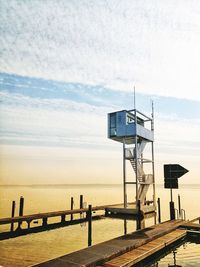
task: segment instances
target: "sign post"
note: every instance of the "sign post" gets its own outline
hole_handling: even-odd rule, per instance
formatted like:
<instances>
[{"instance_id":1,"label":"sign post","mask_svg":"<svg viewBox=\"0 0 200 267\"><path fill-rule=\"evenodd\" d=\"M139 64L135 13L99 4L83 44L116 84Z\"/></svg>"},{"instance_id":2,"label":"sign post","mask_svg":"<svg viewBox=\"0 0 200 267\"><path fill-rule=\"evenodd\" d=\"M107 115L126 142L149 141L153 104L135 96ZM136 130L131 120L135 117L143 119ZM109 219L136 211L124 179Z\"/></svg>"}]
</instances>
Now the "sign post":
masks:
<instances>
[{"instance_id":1,"label":"sign post","mask_svg":"<svg viewBox=\"0 0 200 267\"><path fill-rule=\"evenodd\" d=\"M174 220L175 218L175 211L174 206L172 189L178 189L178 179L186 173L188 172L188 170L178 164L165 164L164 167L164 187L170 189L171 200L170 203L170 220Z\"/></svg>"}]
</instances>

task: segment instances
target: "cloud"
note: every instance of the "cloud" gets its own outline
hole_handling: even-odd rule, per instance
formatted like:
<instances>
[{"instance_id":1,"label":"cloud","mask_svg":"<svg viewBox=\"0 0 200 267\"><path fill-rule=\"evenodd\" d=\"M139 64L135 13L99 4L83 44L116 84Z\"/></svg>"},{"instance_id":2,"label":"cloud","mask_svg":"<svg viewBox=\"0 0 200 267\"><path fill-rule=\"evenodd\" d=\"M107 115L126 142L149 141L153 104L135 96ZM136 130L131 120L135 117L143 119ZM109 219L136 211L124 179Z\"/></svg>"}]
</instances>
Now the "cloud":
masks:
<instances>
[{"instance_id":1,"label":"cloud","mask_svg":"<svg viewBox=\"0 0 200 267\"><path fill-rule=\"evenodd\" d=\"M169 154L178 157L181 155L187 158L194 156L199 159L200 141L199 143L200 127L200 119L187 119L183 118L181 119L176 116L172 117L168 117L161 114L157 119L155 129L156 129L155 136L156 146L160 151L165 151L165 154Z\"/></svg>"},{"instance_id":2,"label":"cloud","mask_svg":"<svg viewBox=\"0 0 200 267\"><path fill-rule=\"evenodd\" d=\"M0 73L0 83L1 87L0 96L1 103L0 112L0 149L2 169L1 178L3 183L12 182L13 170L17 170L16 180L27 184L27 177L31 177L29 183L41 183L41 181L53 182L56 174L59 182L65 182L69 179L81 183L82 178L86 181L94 182L98 181L115 183L121 181L122 145L107 138L107 113L133 106L133 96L131 92L125 93L91 85L64 83L5 74ZM158 169L158 176L162 178L162 164L167 163L180 163L192 170L189 175L194 182L196 176L194 172L198 170L200 144L199 139L200 131L199 108L199 102L173 98L151 96L155 101L155 140L156 172ZM150 100L147 95L137 94L137 108L148 114L150 110Z\"/></svg>"},{"instance_id":3,"label":"cloud","mask_svg":"<svg viewBox=\"0 0 200 267\"><path fill-rule=\"evenodd\" d=\"M97 107L82 103L78 103L70 100L58 99L46 99L32 98L18 94L12 94L1 91L0 95L3 102L1 113L1 140L4 142L11 142L28 144L43 145L53 146L58 145L58 146L79 145L100 145L102 140L102 136L106 135L106 110L102 107Z\"/></svg>"},{"instance_id":4,"label":"cloud","mask_svg":"<svg viewBox=\"0 0 200 267\"><path fill-rule=\"evenodd\" d=\"M194 0L188 1L184 0L175 2L171 1L160 2L156 1L128 1L124 2L118 1L82 1L77 4L75 1L64 1L54 2L34 1L22 2L1 0L0 30L1 34L0 56L0 71L28 76L64 81L71 83L78 83L103 86L117 90L130 91L135 83L138 91L142 93L177 97L196 100L200 100L199 88L200 84L200 79L198 71L200 67L200 55L199 50L200 34L200 23L199 19L200 3Z\"/></svg>"},{"instance_id":5,"label":"cloud","mask_svg":"<svg viewBox=\"0 0 200 267\"><path fill-rule=\"evenodd\" d=\"M1 142L7 144L35 145L40 146L80 146L89 149L103 149L108 150L110 146L115 147L114 142L107 141L107 113L123 109L130 108L133 101L133 97L131 93L122 93L105 88L80 84L63 83L52 81L31 78L14 75L0 74L1 81L0 82L2 90L0 91L1 107L0 117L1 127ZM200 107L198 102L186 100L180 100L173 98L155 97L155 119L156 137L161 148L170 153L169 147L176 147L182 144L190 146L194 149L198 145L199 127L200 123L199 118ZM137 94L137 108L145 113L150 113L150 98L146 95ZM187 135L192 137L189 143L187 139Z\"/></svg>"}]
</instances>

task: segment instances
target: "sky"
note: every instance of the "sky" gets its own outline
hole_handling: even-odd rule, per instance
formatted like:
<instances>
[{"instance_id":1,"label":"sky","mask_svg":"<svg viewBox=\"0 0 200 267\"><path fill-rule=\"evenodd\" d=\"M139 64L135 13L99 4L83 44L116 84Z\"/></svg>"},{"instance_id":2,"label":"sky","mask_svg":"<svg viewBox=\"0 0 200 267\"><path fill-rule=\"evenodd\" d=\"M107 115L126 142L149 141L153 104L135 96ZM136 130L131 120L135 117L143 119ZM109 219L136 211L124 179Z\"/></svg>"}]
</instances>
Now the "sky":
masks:
<instances>
[{"instance_id":1,"label":"sky","mask_svg":"<svg viewBox=\"0 0 200 267\"><path fill-rule=\"evenodd\" d=\"M154 100L155 112L155 157L156 179L157 183L163 183L163 164L178 163L190 170L179 182L184 183L199 183L200 161L200 74L200 2L192 0L162 1L155 0L125 1L112 0L102 1L66 1L58 0L34 1L0 0L0 142L0 184L47 184L88 183L122 183L122 145L107 138L107 113L119 110L133 108L133 88L136 87L136 108L148 115L151 113L151 101Z\"/></svg>"}]
</instances>

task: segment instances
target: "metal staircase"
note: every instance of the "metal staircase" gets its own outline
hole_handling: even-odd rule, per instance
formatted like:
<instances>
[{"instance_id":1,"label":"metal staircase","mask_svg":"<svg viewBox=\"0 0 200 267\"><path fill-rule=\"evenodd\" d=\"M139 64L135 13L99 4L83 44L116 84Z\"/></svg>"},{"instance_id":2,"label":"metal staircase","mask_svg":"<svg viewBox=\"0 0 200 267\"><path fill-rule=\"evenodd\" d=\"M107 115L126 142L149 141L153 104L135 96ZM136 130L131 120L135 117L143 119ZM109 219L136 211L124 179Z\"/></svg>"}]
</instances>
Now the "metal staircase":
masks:
<instances>
[{"instance_id":1,"label":"metal staircase","mask_svg":"<svg viewBox=\"0 0 200 267\"><path fill-rule=\"evenodd\" d=\"M138 142L137 153L137 160L136 157L135 148L126 148L126 160L127 158L130 162L133 169L136 174L137 171L137 177L139 185L138 192L138 196L142 204L143 203L144 203L148 189L149 189L150 184L152 184L153 180L153 175L151 174L145 174L142 165L142 154L147 142L143 140L139 143Z\"/></svg>"}]
</instances>

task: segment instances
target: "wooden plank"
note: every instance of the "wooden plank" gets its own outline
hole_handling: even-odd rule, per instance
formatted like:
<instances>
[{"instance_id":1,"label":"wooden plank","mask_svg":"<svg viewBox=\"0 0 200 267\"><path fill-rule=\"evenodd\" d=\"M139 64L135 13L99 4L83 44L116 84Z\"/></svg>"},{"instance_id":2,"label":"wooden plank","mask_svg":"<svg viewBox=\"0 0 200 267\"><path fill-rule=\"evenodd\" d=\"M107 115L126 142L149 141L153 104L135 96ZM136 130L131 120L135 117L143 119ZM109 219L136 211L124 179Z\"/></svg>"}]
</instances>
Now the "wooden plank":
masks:
<instances>
[{"instance_id":1,"label":"wooden plank","mask_svg":"<svg viewBox=\"0 0 200 267\"><path fill-rule=\"evenodd\" d=\"M70 266L70 263L79 264L79 266L95 266L99 264L103 264L121 255L126 253L130 253L131 250L135 254L140 252L135 250L137 248L147 243L149 247L146 247L147 250L141 249L140 253L148 253L144 251L151 251L152 247L149 246L149 242L154 240L174 230L184 222L180 220L175 220L173 221L169 221L140 230L137 231L130 234L124 235L113 239L90 247L82 250L71 253L47 262L36 265L41 267L46 266L60 266L58 265L62 260L66 266ZM162 244L166 244L168 240L164 240Z\"/></svg>"},{"instance_id":2,"label":"wooden plank","mask_svg":"<svg viewBox=\"0 0 200 267\"><path fill-rule=\"evenodd\" d=\"M190 223L187 223L180 226L182 226L187 228L191 228L194 227L198 229L200 229L200 224L194 223L188 222Z\"/></svg>"},{"instance_id":3,"label":"wooden plank","mask_svg":"<svg viewBox=\"0 0 200 267\"><path fill-rule=\"evenodd\" d=\"M200 231L200 224L188 222L188 223L181 225L180 227L185 229L192 230Z\"/></svg>"},{"instance_id":4,"label":"wooden plank","mask_svg":"<svg viewBox=\"0 0 200 267\"><path fill-rule=\"evenodd\" d=\"M183 237L186 235L186 231L177 229L172 232L165 235L164 238L162 237L159 238L154 241L150 241L150 242L142 246L124 254L117 257L107 262L102 266L107 267L129 267L150 256L161 249Z\"/></svg>"}]
</instances>

